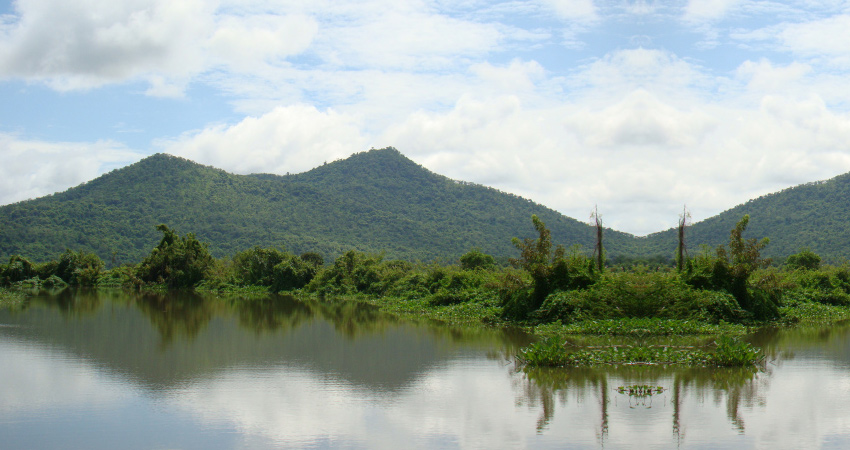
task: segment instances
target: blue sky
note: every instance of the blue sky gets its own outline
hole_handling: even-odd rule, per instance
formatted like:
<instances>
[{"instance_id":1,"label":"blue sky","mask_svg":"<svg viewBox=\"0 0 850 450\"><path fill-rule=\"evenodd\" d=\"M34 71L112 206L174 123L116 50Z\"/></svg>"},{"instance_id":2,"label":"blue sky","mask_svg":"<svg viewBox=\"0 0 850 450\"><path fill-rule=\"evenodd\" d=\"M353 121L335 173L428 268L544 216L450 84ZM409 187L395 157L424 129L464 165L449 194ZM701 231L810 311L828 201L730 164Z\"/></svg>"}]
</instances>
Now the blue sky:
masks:
<instances>
[{"instance_id":1,"label":"blue sky","mask_svg":"<svg viewBox=\"0 0 850 450\"><path fill-rule=\"evenodd\" d=\"M685 204L696 222L761 194L850 172L850 1L754 1L750 0L612 1L574 0L499 1L387 0L337 1L210 0L23 0L0 2L0 205L60 191L157 152L167 152L237 173L298 172L374 147L394 146L411 159L438 173L520 194L584 221L597 204L607 226L640 235L672 227Z\"/></svg>"}]
</instances>

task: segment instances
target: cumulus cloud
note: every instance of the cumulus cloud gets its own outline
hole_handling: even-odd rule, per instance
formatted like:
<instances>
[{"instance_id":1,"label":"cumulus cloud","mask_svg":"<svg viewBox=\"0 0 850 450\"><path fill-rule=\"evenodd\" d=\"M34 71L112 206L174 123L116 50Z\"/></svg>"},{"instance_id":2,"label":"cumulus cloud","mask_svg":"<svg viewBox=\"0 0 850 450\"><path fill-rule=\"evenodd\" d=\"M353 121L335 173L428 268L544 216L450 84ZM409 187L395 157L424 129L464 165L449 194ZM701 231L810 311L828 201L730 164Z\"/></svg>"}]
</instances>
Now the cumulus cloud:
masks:
<instances>
[{"instance_id":1,"label":"cumulus cloud","mask_svg":"<svg viewBox=\"0 0 850 450\"><path fill-rule=\"evenodd\" d=\"M582 68L567 84L584 86L584 97L571 102L541 102L521 89L515 96L463 96L449 112L418 112L388 129L382 137L429 168L457 179L479 182L530 198L583 221L596 203L605 213L607 225L642 235L673 226L683 204L689 205L698 221L751 198L797 184L833 176L850 169L850 154L847 150L849 115L834 111L817 95L765 95L804 79L810 70L804 65L775 66L761 62L743 64L732 78L711 81L697 66L659 51L636 49L612 54ZM729 90L727 95L707 96L700 93L706 85Z\"/></svg>"},{"instance_id":2,"label":"cumulus cloud","mask_svg":"<svg viewBox=\"0 0 850 450\"><path fill-rule=\"evenodd\" d=\"M219 1L186 0L177 2L168 0L132 0L117 2L106 0L88 0L84 2L70 2L51 0L21 0L15 3L15 19L0 25L0 77L41 81L60 91L87 89L141 79L151 83L149 94L161 96L180 96L185 85L194 77L222 66L239 71L250 71L269 60L281 60L304 51L317 33L318 25L312 18L301 14L234 13Z\"/></svg>"},{"instance_id":3,"label":"cumulus cloud","mask_svg":"<svg viewBox=\"0 0 850 450\"><path fill-rule=\"evenodd\" d=\"M364 149L367 140L360 134L360 126L354 118L331 110L322 112L311 106L295 105L287 107L279 107L259 117L249 117L234 125L216 125L199 131L189 132L175 139L159 141L158 145L163 151L188 158L198 162L224 168L237 173L275 173L280 174L301 172Z\"/></svg>"},{"instance_id":4,"label":"cumulus cloud","mask_svg":"<svg viewBox=\"0 0 850 450\"><path fill-rule=\"evenodd\" d=\"M672 226L685 202L700 220L754 196L850 170L849 92L846 79L850 23L838 4L755 2L748 0L692 0L674 5L638 0L616 4L586 0L539 0L535 2L450 2L419 0L306 1L234 0L167 2L160 0L62 2L45 0L22 0L0 26L0 77L42 82L62 91L143 80L149 95L180 97L190 85L201 83L222 93L236 112L249 117L156 140L152 147L236 172L299 172L367 148L392 145L435 172L520 194L582 220L597 203L611 226L640 234ZM71 154L90 144L57 144ZM127 151L118 144L103 141L93 147ZM42 142L19 142L7 136L8 144L50 146ZM656 30L672 30L676 42Z\"/></svg>"},{"instance_id":5,"label":"cumulus cloud","mask_svg":"<svg viewBox=\"0 0 850 450\"><path fill-rule=\"evenodd\" d=\"M134 0L116 3L108 0L89 0L85 2L69 2L45 0L19 0L15 5L19 20L4 25L0 34L0 65L3 76L42 80L58 90L84 89L154 73L162 73L177 77L186 77L202 69L204 61L197 49L203 37L211 29L209 5L198 0L177 2L162 0Z\"/></svg>"},{"instance_id":6,"label":"cumulus cloud","mask_svg":"<svg viewBox=\"0 0 850 450\"><path fill-rule=\"evenodd\" d=\"M0 205L39 197L67 189L94 178L109 170L130 164L142 158L142 155L127 148L120 143L105 141L90 143L59 143L17 139L14 135L0 134L0 153L3 157L4 162L0 167Z\"/></svg>"}]
</instances>

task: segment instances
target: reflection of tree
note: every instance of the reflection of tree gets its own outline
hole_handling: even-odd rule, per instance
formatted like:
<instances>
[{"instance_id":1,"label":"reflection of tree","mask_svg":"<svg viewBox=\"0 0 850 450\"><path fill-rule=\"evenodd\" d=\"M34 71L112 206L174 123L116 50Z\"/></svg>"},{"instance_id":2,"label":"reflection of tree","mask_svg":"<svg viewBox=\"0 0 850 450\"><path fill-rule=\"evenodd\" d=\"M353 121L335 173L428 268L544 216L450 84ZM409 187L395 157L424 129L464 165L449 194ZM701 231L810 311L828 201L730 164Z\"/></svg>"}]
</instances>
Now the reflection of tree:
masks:
<instances>
[{"instance_id":1,"label":"reflection of tree","mask_svg":"<svg viewBox=\"0 0 850 450\"><path fill-rule=\"evenodd\" d=\"M199 332L205 328L214 315L211 302L204 301L202 297L190 292L177 291L162 292L147 292L139 295L136 299L136 303L140 311L146 315L160 334L162 347L166 347L172 343L176 337L181 337L191 341L196 337Z\"/></svg>"},{"instance_id":2,"label":"reflection of tree","mask_svg":"<svg viewBox=\"0 0 850 450\"><path fill-rule=\"evenodd\" d=\"M270 295L257 298L237 299L231 299L229 303L236 311L240 325L248 330L252 330L258 334L283 330L292 330L297 328L314 317L314 310L304 303L296 300L289 296Z\"/></svg>"},{"instance_id":3,"label":"reflection of tree","mask_svg":"<svg viewBox=\"0 0 850 450\"><path fill-rule=\"evenodd\" d=\"M49 291L44 291L42 295L32 297L33 301L56 309L66 318L77 317L82 317L93 314L102 306L102 298L99 292L90 288L66 288L61 290Z\"/></svg>"},{"instance_id":4,"label":"reflection of tree","mask_svg":"<svg viewBox=\"0 0 850 450\"><path fill-rule=\"evenodd\" d=\"M727 415L731 423L742 433L745 428L740 412L743 406L750 406L763 400L760 394L766 387L768 376L757 376L760 371L754 368L718 368L710 369L688 368L640 367L597 368L590 369L524 368L523 397L529 401L530 406L541 407L541 415L537 427L538 432L544 429L554 417L554 406L557 399L565 399L568 392L580 398L595 397L599 405L597 436L603 446L609 430L609 407L611 391L615 389L609 379L630 380L625 384L657 386L660 379L672 382L671 390L673 411L671 419L672 434L680 444L684 436L684 425L681 421L681 412L685 394L689 393L701 397L714 397L718 402L725 399Z\"/></svg>"}]
</instances>

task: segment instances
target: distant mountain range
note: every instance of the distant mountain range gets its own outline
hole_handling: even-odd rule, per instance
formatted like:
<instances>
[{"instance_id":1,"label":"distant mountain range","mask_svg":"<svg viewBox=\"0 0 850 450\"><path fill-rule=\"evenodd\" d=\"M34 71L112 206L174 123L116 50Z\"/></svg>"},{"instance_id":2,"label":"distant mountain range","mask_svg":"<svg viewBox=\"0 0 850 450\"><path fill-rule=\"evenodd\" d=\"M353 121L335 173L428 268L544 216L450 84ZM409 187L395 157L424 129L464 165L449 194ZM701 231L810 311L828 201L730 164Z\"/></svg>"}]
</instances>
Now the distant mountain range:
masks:
<instances>
[{"instance_id":1,"label":"distant mountain range","mask_svg":"<svg viewBox=\"0 0 850 450\"><path fill-rule=\"evenodd\" d=\"M392 148L359 153L300 174L282 176L269 174L237 175L165 154L157 154L60 193L0 207L0 261L16 253L35 261L50 260L66 249L94 251L108 263L139 262L160 241L155 225L164 223L182 233L194 232L200 240L208 242L215 257L227 256L255 245L283 247L294 252L317 251L328 259L350 249L378 253L397 259L452 262L474 246L501 259L518 255L510 240L514 237L535 237L530 216L536 213L552 231L553 241L567 247L577 244L591 250L595 235L592 227L527 199L484 186L449 179L421 167ZM850 254L850 241L840 238L850 233L850 173L825 182L803 185L753 200L688 228L688 243L692 250L700 244L715 245L728 241L729 231L745 213L751 216L748 236L772 238L766 254L781 258L806 247L834 260ZM676 245L675 229L641 237L606 229L605 244L608 256L672 256Z\"/></svg>"}]
</instances>

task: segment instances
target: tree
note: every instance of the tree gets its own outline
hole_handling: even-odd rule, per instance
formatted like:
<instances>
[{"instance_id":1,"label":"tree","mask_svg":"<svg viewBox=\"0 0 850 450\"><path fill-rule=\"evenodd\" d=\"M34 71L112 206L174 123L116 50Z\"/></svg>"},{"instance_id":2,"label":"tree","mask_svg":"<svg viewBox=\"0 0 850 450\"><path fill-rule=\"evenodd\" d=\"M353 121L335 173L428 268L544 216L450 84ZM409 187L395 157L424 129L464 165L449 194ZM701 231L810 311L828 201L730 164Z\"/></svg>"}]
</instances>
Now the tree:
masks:
<instances>
[{"instance_id":1,"label":"tree","mask_svg":"<svg viewBox=\"0 0 850 450\"><path fill-rule=\"evenodd\" d=\"M601 218L598 212L598 208L596 206L590 218L593 219L596 232L596 242L594 250L594 254L597 260L597 268L600 272L604 271L604 258L605 260L603 244L603 230Z\"/></svg>"},{"instance_id":2,"label":"tree","mask_svg":"<svg viewBox=\"0 0 850 450\"><path fill-rule=\"evenodd\" d=\"M682 272L684 268L685 262L687 255L685 244L685 230L687 223L691 216L687 211L686 207L683 207L683 212L679 217L677 233L678 239L676 258L676 263L678 272Z\"/></svg>"},{"instance_id":3,"label":"tree","mask_svg":"<svg viewBox=\"0 0 850 450\"><path fill-rule=\"evenodd\" d=\"M483 269L490 269L495 267L495 259L491 255L483 253L480 248L473 248L468 252L461 256L459 260L462 268L466 270Z\"/></svg>"},{"instance_id":4,"label":"tree","mask_svg":"<svg viewBox=\"0 0 850 450\"><path fill-rule=\"evenodd\" d=\"M66 248L66 251L60 255L58 263L55 270L55 274L65 282L72 285L86 285L91 286L96 285L104 266L104 262L95 254L82 251L75 252Z\"/></svg>"},{"instance_id":5,"label":"tree","mask_svg":"<svg viewBox=\"0 0 850 450\"><path fill-rule=\"evenodd\" d=\"M799 253L790 255L787 258L785 263L787 267L791 269L814 270L819 269L821 262L821 258L819 255L808 249L802 249Z\"/></svg>"},{"instance_id":6,"label":"tree","mask_svg":"<svg viewBox=\"0 0 850 450\"><path fill-rule=\"evenodd\" d=\"M153 283L164 283L170 287L181 288L192 287L205 278L213 267L214 261L208 250L207 244L200 242L192 232L181 237L172 229L161 223L156 228L163 233L161 241L140 264L137 270L138 277L143 281Z\"/></svg>"},{"instance_id":7,"label":"tree","mask_svg":"<svg viewBox=\"0 0 850 450\"><path fill-rule=\"evenodd\" d=\"M749 221L749 215L745 215L730 232L728 249L722 245L718 246L713 257L707 251L701 256L687 262L686 270L681 277L689 284L700 289L725 290L734 296L741 308L750 312L757 319L770 319L778 316L778 307L765 293L753 288L749 282L750 277L757 269L768 266L772 260L761 258L761 250L769 244L768 237L758 240L753 238L744 240L743 235Z\"/></svg>"},{"instance_id":8,"label":"tree","mask_svg":"<svg viewBox=\"0 0 850 450\"><path fill-rule=\"evenodd\" d=\"M534 282L528 297L512 291L505 303L505 314L519 318L539 308L550 293L556 290L578 289L585 288L597 280L598 273L594 271L593 262L580 252L578 247L574 247L568 256L564 247L559 245L552 252L551 232L536 215L532 215L532 221L539 238L520 240L516 237L511 241L521 252L520 258L511 260L512 264L526 270Z\"/></svg>"}]
</instances>

